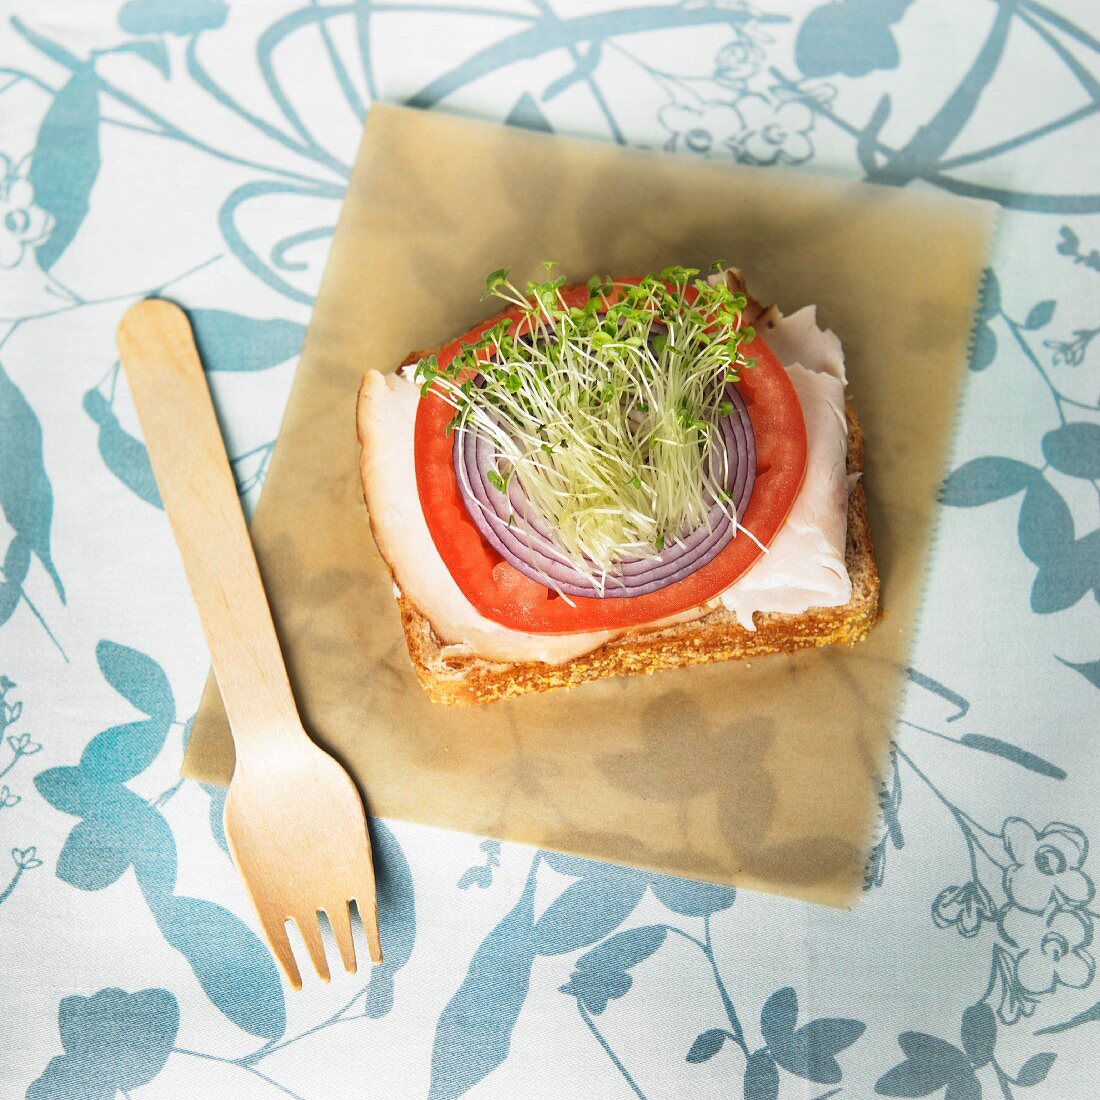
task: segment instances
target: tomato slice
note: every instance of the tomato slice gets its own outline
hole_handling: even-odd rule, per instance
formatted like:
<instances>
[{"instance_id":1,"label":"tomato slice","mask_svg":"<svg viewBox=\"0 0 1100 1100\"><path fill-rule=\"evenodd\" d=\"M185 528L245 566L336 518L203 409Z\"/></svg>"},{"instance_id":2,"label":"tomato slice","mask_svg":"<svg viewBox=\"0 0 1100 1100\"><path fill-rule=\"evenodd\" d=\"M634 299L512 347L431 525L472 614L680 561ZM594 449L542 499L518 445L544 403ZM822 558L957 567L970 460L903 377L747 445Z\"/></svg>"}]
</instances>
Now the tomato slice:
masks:
<instances>
[{"instance_id":1,"label":"tomato slice","mask_svg":"<svg viewBox=\"0 0 1100 1100\"><path fill-rule=\"evenodd\" d=\"M452 440L444 431L454 410L432 390L419 401L415 426L414 449L417 485L424 516L435 546L460 590L481 615L506 627L530 633L563 634L622 628L645 624L691 609L717 596L747 571L763 553L757 544L741 531L716 557L690 575L654 592L630 597L571 597L573 604L516 570L486 541L471 520L459 490L452 455ZM807 459L807 439L803 412L789 376L759 335L743 349L758 364L744 372L738 386L754 430L757 455L757 477L741 524L767 547L786 520L803 481ZM518 323L520 312L512 307L480 323L437 353L440 366L447 366L463 346L474 342L491 326L507 316ZM587 287L579 285L561 288L567 305L582 306L587 298Z\"/></svg>"}]
</instances>

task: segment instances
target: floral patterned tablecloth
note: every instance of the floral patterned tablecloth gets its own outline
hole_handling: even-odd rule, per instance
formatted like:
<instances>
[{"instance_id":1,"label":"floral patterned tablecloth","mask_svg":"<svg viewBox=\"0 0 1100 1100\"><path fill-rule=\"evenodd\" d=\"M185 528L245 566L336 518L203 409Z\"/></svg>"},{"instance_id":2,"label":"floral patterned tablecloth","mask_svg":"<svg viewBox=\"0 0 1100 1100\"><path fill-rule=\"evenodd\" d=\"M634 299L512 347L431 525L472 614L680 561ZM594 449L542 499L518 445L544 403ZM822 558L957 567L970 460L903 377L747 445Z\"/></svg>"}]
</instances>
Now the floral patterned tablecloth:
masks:
<instances>
[{"instance_id":1,"label":"floral patterned tablecloth","mask_svg":"<svg viewBox=\"0 0 1100 1100\"><path fill-rule=\"evenodd\" d=\"M5 0L0 48L0 820L0 1095L46 1100L128 1097L607 1097L801 1098L899 1096L1082 1098L1100 1095L1100 981L1095 980L1097 776L1100 682L1100 160L1100 10L1092 0L699 0L680 3L566 0ZM247 507L264 475L363 118L376 99L705 157L991 198L1003 208L975 325L968 383L907 694L860 906L844 913L396 823L375 822L387 960L375 972L290 994L255 934L220 829L223 792L176 778L208 660L112 344L123 308L141 294L168 292L191 310Z\"/></svg>"}]
</instances>

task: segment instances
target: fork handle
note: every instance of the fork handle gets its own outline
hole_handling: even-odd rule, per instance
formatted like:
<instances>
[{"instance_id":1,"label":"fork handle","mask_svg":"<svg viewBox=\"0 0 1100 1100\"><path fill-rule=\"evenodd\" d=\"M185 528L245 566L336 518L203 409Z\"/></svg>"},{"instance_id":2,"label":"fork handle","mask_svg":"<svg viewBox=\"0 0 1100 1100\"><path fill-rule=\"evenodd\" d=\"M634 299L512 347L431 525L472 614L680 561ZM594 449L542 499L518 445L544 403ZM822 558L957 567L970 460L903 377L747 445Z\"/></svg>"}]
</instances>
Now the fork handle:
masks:
<instances>
[{"instance_id":1,"label":"fork handle","mask_svg":"<svg viewBox=\"0 0 1100 1100\"><path fill-rule=\"evenodd\" d=\"M179 548L188 582L197 607L240 761L262 748L271 751L275 739L295 736L301 725L228 457L188 318L179 307L165 300L149 299L134 304L122 318L117 335L120 358L127 376L160 494Z\"/></svg>"}]
</instances>

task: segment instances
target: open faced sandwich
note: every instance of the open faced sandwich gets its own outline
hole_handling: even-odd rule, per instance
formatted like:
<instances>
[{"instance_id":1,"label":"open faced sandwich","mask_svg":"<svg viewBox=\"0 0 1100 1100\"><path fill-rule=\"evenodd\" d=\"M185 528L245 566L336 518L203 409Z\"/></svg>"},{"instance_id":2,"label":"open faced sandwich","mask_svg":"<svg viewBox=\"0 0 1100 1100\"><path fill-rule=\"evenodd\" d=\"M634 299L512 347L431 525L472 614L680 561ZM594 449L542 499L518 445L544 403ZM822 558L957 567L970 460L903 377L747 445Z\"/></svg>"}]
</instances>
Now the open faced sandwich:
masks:
<instances>
[{"instance_id":1,"label":"open faced sandwich","mask_svg":"<svg viewBox=\"0 0 1100 1100\"><path fill-rule=\"evenodd\" d=\"M676 266L641 278L594 278L584 285L548 278L519 289L499 270L485 284L506 308L442 347L412 354L396 374L366 373L357 402L362 482L374 539L390 570L410 655L425 690L439 704L475 704L600 678L862 640L877 617L879 588L862 484L863 440L846 389L843 349L834 333L819 328L812 305L786 317L752 299L738 270L718 265L710 277Z\"/></svg>"}]
</instances>

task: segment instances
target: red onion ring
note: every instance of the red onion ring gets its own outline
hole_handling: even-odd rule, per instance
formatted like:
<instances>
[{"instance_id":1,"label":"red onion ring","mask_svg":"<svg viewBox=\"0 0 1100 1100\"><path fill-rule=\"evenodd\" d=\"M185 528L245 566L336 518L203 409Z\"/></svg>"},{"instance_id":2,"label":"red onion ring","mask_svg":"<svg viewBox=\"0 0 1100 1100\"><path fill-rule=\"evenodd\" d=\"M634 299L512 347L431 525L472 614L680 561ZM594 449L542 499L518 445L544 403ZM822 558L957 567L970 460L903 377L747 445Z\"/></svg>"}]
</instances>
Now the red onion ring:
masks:
<instances>
[{"instance_id":1,"label":"red onion ring","mask_svg":"<svg viewBox=\"0 0 1100 1100\"><path fill-rule=\"evenodd\" d=\"M537 513L524 494L518 477L511 477L504 493L488 483L487 474L495 469L495 449L490 441L460 427L454 433L453 457L460 493L472 521L486 540L515 568L535 581L566 595L594 598L621 598L650 593L682 579L708 563L733 539L737 528L719 501L711 499L707 521L672 542L656 555L624 557L607 577L602 588L574 568L558 548L546 520ZM716 423L723 447L710 450L711 472L729 495L738 521L746 510L756 477L756 449L751 420L735 384L726 385L725 396L733 406L731 413ZM721 476L724 450L725 476Z\"/></svg>"}]
</instances>

